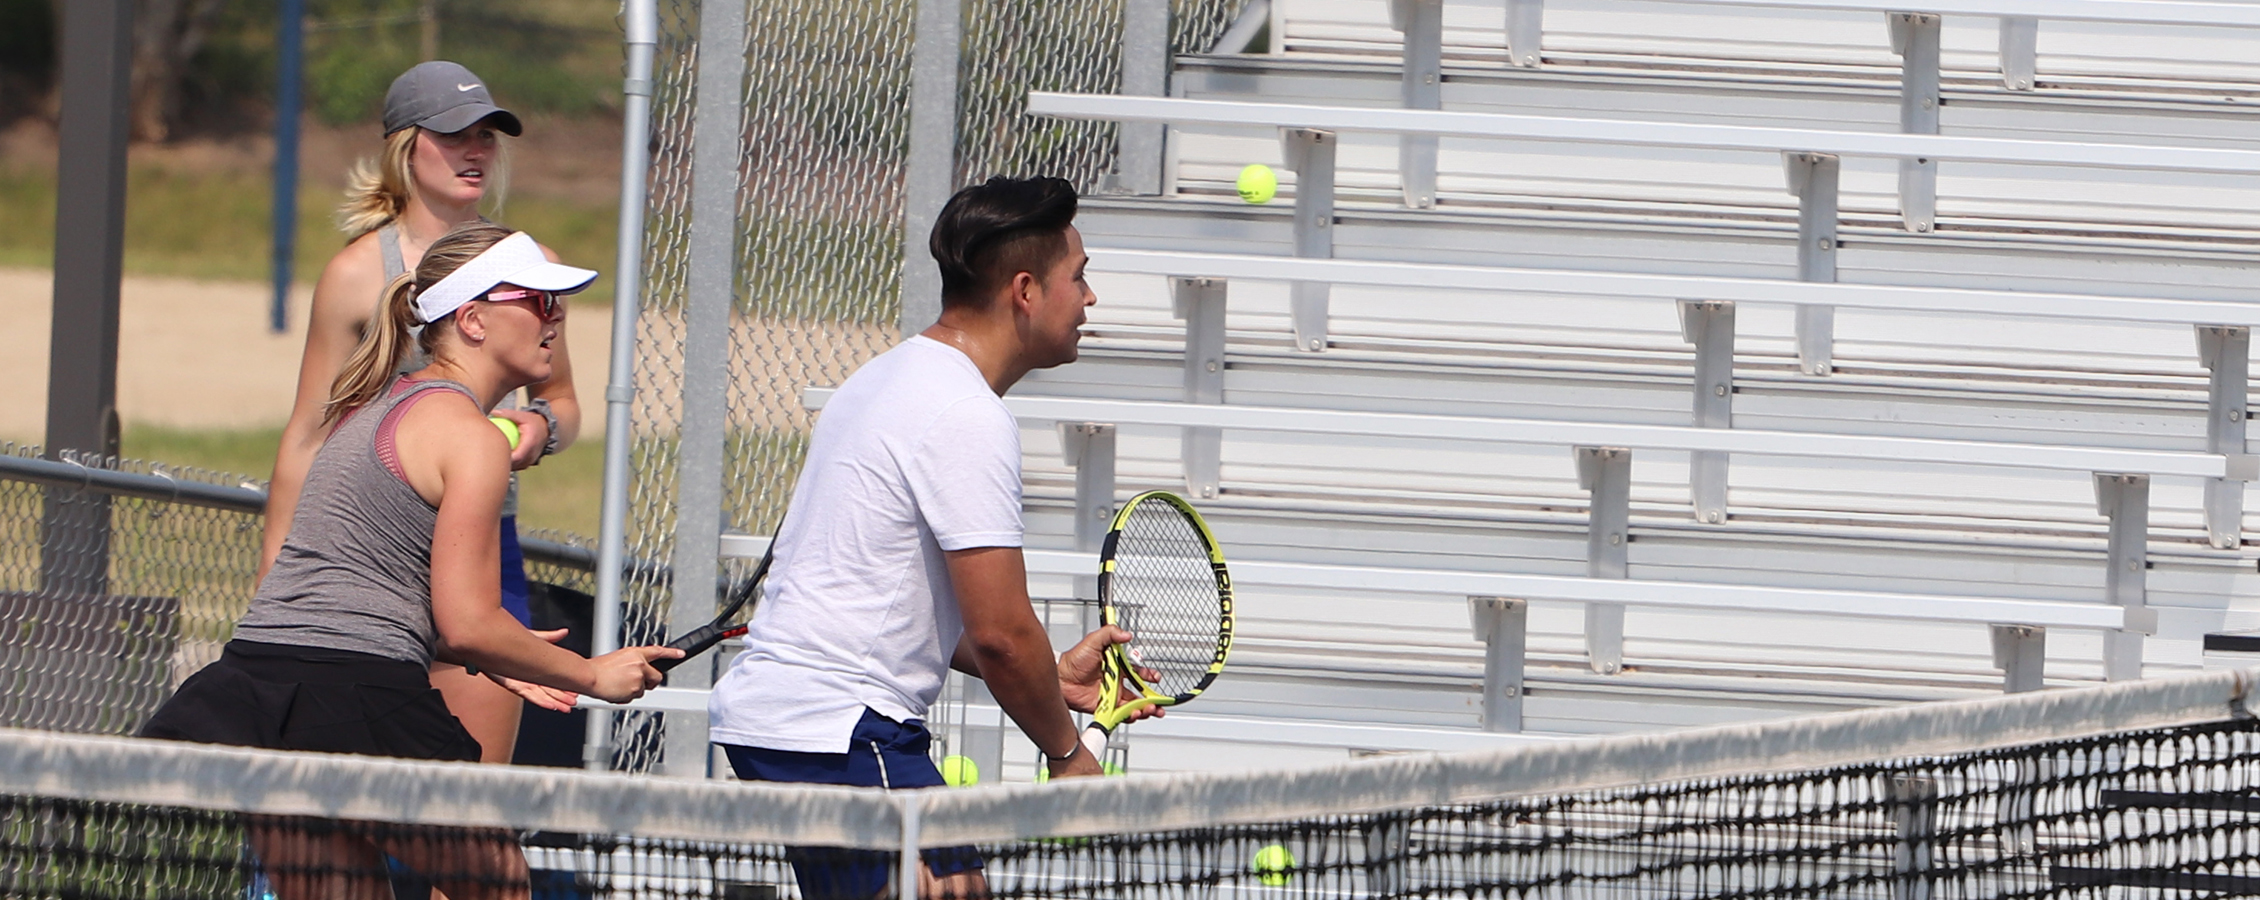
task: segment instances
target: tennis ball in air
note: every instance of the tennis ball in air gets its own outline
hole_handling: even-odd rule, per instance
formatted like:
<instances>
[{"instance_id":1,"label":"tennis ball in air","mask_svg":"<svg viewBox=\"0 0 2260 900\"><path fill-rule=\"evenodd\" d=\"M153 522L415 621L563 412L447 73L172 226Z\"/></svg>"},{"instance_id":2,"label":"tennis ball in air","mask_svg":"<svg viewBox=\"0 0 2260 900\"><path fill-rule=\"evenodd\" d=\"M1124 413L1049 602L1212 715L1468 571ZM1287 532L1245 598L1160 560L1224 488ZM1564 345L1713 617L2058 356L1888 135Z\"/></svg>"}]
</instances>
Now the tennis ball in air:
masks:
<instances>
[{"instance_id":1,"label":"tennis ball in air","mask_svg":"<svg viewBox=\"0 0 2260 900\"><path fill-rule=\"evenodd\" d=\"M1250 164L1241 170L1236 183L1237 190L1241 199L1250 204L1267 204L1276 194L1278 183L1277 176L1271 168L1263 164Z\"/></svg>"},{"instance_id":2,"label":"tennis ball in air","mask_svg":"<svg viewBox=\"0 0 2260 900\"><path fill-rule=\"evenodd\" d=\"M1296 866L1295 856L1282 845L1272 844L1258 850L1253 859L1252 868L1261 883L1267 886L1284 886L1290 878L1288 872Z\"/></svg>"},{"instance_id":3,"label":"tennis ball in air","mask_svg":"<svg viewBox=\"0 0 2260 900\"><path fill-rule=\"evenodd\" d=\"M499 416L492 416L488 419L504 434L511 448L515 450L519 445L521 438L521 433L515 422L507 418Z\"/></svg>"},{"instance_id":4,"label":"tennis ball in air","mask_svg":"<svg viewBox=\"0 0 2260 900\"><path fill-rule=\"evenodd\" d=\"M980 776L977 764L968 757L960 755L945 756L940 765L941 774L946 784L953 787L967 786L977 784Z\"/></svg>"}]
</instances>

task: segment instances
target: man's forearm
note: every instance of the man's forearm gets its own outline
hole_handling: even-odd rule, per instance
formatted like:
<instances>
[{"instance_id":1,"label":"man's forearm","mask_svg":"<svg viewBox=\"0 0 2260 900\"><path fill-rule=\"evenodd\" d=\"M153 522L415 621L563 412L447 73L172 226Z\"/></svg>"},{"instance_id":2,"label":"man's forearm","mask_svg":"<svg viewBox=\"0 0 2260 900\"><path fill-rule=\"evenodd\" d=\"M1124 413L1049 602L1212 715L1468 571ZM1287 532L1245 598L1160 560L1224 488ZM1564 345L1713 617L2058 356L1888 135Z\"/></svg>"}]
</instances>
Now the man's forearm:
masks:
<instances>
[{"instance_id":1,"label":"man's forearm","mask_svg":"<svg viewBox=\"0 0 2260 900\"><path fill-rule=\"evenodd\" d=\"M1039 631L1032 635L1017 635L1011 641L979 642L968 640L958 656L970 658L1000 707L1045 754L1071 754L1077 740L1076 728L1060 690L1057 663L1050 653L1048 637Z\"/></svg>"}]
</instances>

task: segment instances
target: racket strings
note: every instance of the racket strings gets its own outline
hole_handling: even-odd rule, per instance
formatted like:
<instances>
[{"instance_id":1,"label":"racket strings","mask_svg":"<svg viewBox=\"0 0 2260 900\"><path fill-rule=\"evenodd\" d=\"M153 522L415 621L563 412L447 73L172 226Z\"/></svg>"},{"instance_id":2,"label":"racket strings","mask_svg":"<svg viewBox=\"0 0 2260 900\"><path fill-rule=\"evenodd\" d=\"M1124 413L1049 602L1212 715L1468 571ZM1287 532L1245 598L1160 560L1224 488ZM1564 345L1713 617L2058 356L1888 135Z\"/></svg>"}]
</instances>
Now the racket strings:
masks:
<instances>
[{"instance_id":1,"label":"racket strings","mask_svg":"<svg viewBox=\"0 0 2260 900\"><path fill-rule=\"evenodd\" d=\"M1213 664L1222 639L1224 615L1208 539L1197 525L1178 508L1164 501L1142 502L1132 508L1117 537L1108 601L1114 607L1118 622L1134 636L1124 650L1135 664L1158 671L1160 676L1152 686L1164 695L1182 696L1198 686Z\"/></svg>"}]
</instances>

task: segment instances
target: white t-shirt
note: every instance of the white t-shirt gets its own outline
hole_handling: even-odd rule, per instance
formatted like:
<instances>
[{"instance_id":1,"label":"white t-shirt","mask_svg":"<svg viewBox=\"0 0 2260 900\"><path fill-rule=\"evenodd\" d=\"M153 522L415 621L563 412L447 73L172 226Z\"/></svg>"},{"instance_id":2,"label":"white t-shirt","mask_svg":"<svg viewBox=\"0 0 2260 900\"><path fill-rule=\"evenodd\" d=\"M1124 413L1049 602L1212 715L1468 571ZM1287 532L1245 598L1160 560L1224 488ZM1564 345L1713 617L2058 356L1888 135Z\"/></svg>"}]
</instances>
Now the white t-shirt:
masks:
<instances>
[{"instance_id":1,"label":"white t-shirt","mask_svg":"<svg viewBox=\"0 0 2260 900\"><path fill-rule=\"evenodd\" d=\"M811 436L805 464L779 537L763 600L749 623L746 646L715 686L709 703L713 741L786 751L846 753L851 732L866 706L896 721L922 718L938 696L963 627L943 551L1022 546L1020 451L1017 422L968 357L953 347L919 335L871 361L846 380L825 406Z\"/></svg>"}]
</instances>

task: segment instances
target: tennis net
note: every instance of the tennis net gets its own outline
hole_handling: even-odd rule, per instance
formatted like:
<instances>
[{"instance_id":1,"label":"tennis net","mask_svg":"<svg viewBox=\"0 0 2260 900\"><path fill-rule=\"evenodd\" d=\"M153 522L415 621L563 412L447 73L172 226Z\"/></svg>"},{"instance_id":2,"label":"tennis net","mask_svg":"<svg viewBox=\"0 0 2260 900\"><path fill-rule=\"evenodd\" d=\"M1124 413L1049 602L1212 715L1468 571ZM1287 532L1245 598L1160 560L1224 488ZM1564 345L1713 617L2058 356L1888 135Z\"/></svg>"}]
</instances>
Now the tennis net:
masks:
<instances>
[{"instance_id":1,"label":"tennis net","mask_svg":"<svg viewBox=\"0 0 2260 900\"><path fill-rule=\"evenodd\" d=\"M449 896L769 898L876 895L912 844L937 867L980 861L989 895L1014 898L1377 897L1812 897L1937 898L2163 896L2260 892L2260 725L2253 719L2255 670L1651 735L1541 743L1479 753L1383 757L1296 771L1148 776L894 793L292 754L19 731L0 732L0 897L424 896L434 882Z\"/></svg>"}]
</instances>

